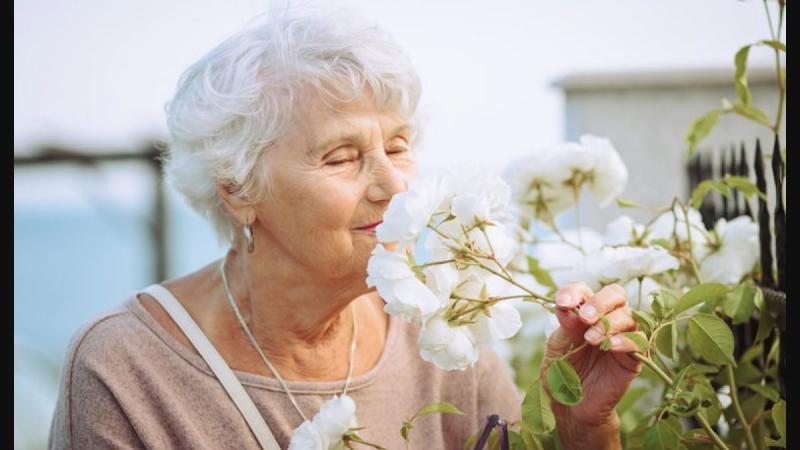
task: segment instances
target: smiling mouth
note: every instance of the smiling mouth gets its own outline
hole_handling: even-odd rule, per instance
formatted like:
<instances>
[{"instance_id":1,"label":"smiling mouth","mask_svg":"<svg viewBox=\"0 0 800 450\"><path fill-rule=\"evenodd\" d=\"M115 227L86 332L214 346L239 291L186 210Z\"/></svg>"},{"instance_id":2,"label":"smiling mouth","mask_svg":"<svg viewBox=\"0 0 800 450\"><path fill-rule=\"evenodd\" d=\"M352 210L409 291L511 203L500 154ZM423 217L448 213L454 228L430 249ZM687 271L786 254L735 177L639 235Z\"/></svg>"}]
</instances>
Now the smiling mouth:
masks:
<instances>
[{"instance_id":1,"label":"smiling mouth","mask_svg":"<svg viewBox=\"0 0 800 450\"><path fill-rule=\"evenodd\" d=\"M355 230L366 232L371 234L375 234L375 231L378 225L379 225L383 222L381 221L361 227L355 228Z\"/></svg>"}]
</instances>

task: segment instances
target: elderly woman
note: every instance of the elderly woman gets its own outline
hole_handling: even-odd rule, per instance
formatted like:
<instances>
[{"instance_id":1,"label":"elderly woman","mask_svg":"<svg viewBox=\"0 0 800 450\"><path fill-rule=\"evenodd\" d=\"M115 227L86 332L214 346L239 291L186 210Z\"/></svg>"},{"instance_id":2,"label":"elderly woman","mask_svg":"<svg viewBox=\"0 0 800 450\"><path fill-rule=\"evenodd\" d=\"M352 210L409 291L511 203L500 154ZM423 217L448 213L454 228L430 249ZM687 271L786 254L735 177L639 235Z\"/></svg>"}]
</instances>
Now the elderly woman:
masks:
<instances>
[{"instance_id":1,"label":"elderly woman","mask_svg":"<svg viewBox=\"0 0 800 450\"><path fill-rule=\"evenodd\" d=\"M448 373L420 359L417 348L418 327L386 313L382 299L365 284L367 262L376 244L376 229L393 195L406 189L415 172L415 111L420 93L419 79L404 53L383 32L333 14L282 13L263 18L222 43L186 71L167 110L171 139L165 172L173 185L199 213L208 218L229 248L225 257L185 276L163 282L135 294L119 306L90 321L75 334L68 351L50 436L50 448L289 448L326 448L337 443L308 433L311 420L332 397L352 399L358 430L361 439L391 449L403 448L400 425L420 407L440 400L456 405L465 415L433 415L418 420L410 434L410 449L460 449L492 413L511 421L519 419L521 398L499 358L486 347L474 367ZM584 400L578 407L553 406L563 448L619 448L619 422L614 407L641 367L627 352L635 349L629 341L615 337L611 352L599 352L596 331L601 316L608 317L612 334L635 328L623 289L613 285L595 293L579 283L565 287L557 294L559 328L549 339L546 361L587 341L591 344L569 358L582 377ZM342 404L325 412L329 416L341 415Z\"/></svg>"}]
</instances>

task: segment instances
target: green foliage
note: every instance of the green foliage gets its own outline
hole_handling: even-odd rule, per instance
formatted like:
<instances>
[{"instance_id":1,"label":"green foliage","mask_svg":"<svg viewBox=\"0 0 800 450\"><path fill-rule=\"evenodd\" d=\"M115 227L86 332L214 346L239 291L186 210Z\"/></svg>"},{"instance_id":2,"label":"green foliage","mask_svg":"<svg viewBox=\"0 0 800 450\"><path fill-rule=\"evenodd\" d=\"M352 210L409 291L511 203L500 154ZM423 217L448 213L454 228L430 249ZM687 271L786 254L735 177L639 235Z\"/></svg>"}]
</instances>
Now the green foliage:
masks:
<instances>
[{"instance_id":1,"label":"green foliage","mask_svg":"<svg viewBox=\"0 0 800 450\"><path fill-rule=\"evenodd\" d=\"M552 295L557 290L557 286L549 272L541 267L538 260L530 256L527 257L529 272L535 279L538 283L550 289L547 295Z\"/></svg>"},{"instance_id":2,"label":"green foliage","mask_svg":"<svg viewBox=\"0 0 800 450\"><path fill-rule=\"evenodd\" d=\"M523 427L533 434L538 435L548 433L555 428L555 420L550 405L550 400L546 393L542 384L538 378L528 387L522 405L522 413Z\"/></svg>"},{"instance_id":3,"label":"green foliage","mask_svg":"<svg viewBox=\"0 0 800 450\"><path fill-rule=\"evenodd\" d=\"M688 332L688 346L696 357L700 357L711 363L720 365L727 364L736 365L733 355L733 335L727 324L720 318L712 314L698 313L691 317L689 321Z\"/></svg>"},{"instance_id":4,"label":"green foliage","mask_svg":"<svg viewBox=\"0 0 800 450\"><path fill-rule=\"evenodd\" d=\"M556 359L549 364L545 373L545 378L548 390L553 399L562 404L571 406L580 403L582 396L580 379L575 370L570 363L563 359Z\"/></svg>"},{"instance_id":5,"label":"green foliage","mask_svg":"<svg viewBox=\"0 0 800 450\"><path fill-rule=\"evenodd\" d=\"M425 406L421 408L410 418L404 419L400 432L407 446L409 442L409 434L413 427L413 423L417 418L436 413L461 415L465 414L455 406L447 402L437 402Z\"/></svg>"}]
</instances>

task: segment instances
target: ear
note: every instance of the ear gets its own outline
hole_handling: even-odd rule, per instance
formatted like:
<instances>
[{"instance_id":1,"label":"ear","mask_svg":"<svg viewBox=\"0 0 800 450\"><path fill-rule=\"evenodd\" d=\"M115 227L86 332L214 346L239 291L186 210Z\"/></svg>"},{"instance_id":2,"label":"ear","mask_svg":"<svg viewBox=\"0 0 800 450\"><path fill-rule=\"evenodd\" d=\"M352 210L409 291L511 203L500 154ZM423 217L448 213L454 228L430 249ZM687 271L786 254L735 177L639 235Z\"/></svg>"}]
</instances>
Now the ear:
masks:
<instances>
[{"instance_id":1,"label":"ear","mask_svg":"<svg viewBox=\"0 0 800 450\"><path fill-rule=\"evenodd\" d=\"M224 206L228 212L240 225L252 224L255 220L256 216L255 210L255 206L246 199L239 195L240 188L236 183L229 181L217 181L216 186L217 192Z\"/></svg>"}]
</instances>

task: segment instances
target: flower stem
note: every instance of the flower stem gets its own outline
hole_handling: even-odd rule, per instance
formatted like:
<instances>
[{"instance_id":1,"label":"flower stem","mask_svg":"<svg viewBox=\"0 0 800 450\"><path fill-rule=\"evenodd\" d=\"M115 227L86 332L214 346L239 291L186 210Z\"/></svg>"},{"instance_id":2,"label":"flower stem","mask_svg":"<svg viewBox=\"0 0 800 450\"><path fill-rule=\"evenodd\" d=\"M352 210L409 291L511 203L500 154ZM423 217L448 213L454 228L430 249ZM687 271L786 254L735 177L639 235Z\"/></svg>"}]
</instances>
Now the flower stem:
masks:
<instances>
[{"instance_id":1,"label":"flower stem","mask_svg":"<svg viewBox=\"0 0 800 450\"><path fill-rule=\"evenodd\" d=\"M446 260L434 261L423 264L416 266L422 269L432 266L451 263L453 263L456 261L453 259L450 259Z\"/></svg>"},{"instance_id":2,"label":"flower stem","mask_svg":"<svg viewBox=\"0 0 800 450\"><path fill-rule=\"evenodd\" d=\"M573 186L573 193L575 201L575 218L576 228L578 236L578 244L583 251L583 247L584 249L581 230L580 213L580 206L579 202L580 198L580 185L575 185L577 186Z\"/></svg>"},{"instance_id":3,"label":"flower stem","mask_svg":"<svg viewBox=\"0 0 800 450\"><path fill-rule=\"evenodd\" d=\"M698 284L702 284L702 280L695 260L692 241L691 227L688 216L688 211L685 205L681 201L676 198L684 216L687 234L689 256L691 268L692 268L695 277L696 277Z\"/></svg>"},{"instance_id":4,"label":"flower stem","mask_svg":"<svg viewBox=\"0 0 800 450\"><path fill-rule=\"evenodd\" d=\"M741 408L738 397L737 388L734 375L733 370L731 365L726 365L726 372L730 389L732 403L733 403L736 415L744 430L748 444L748 448L754 450L758 449L754 440L750 426Z\"/></svg>"},{"instance_id":5,"label":"flower stem","mask_svg":"<svg viewBox=\"0 0 800 450\"><path fill-rule=\"evenodd\" d=\"M643 278L645 278L641 276L639 277L638 278L638 297L637 310L641 309L642 296L642 292Z\"/></svg>"},{"instance_id":6,"label":"flower stem","mask_svg":"<svg viewBox=\"0 0 800 450\"><path fill-rule=\"evenodd\" d=\"M553 300L538 294L537 294L526 287L522 285L517 282L511 277L499 272L484 265L480 263L474 264L471 265L475 265L495 275L516 286L529 294L529 296L536 300L541 304L548 303L554 303Z\"/></svg>"},{"instance_id":7,"label":"flower stem","mask_svg":"<svg viewBox=\"0 0 800 450\"><path fill-rule=\"evenodd\" d=\"M698 411L695 415L703 428L712 439L717 447L723 450L730 450L720 437L711 427L702 412ZM636 359L642 362L652 370L666 383L670 386L673 384L672 379L657 366L652 360L637 352L632 352L631 355Z\"/></svg>"}]
</instances>

